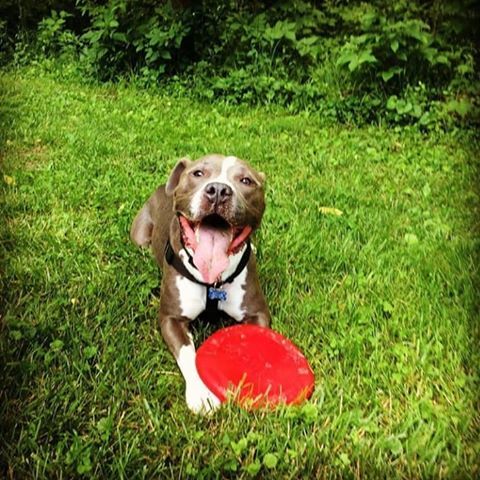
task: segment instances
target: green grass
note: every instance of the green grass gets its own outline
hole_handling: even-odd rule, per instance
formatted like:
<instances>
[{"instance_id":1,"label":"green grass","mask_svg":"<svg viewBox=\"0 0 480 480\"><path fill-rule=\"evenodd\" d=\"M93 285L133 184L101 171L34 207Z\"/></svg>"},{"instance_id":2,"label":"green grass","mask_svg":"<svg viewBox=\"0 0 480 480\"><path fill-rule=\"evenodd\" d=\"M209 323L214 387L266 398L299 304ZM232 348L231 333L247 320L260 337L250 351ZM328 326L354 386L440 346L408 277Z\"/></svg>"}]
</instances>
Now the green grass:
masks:
<instances>
[{"instance_id":1,"label":"green grass","mask_svg":"<svg viewBox=\"0 0 480 480\"><path fill-rule=\"evenodd\" d=\"M480 142L473 133L459 131L425 135L415 130L325 125L320 118L271 111L202 104L123 86L88 86L43 73L39 68L2 74L0 210L1 321L0 328L0 475L9 478L226 478L386 478L474 478L479 475L478 336L479 193L476 186ZM261 279L273 316L274 328L292 339L305 352L316 374L316 388L311 401L301 407L248 413L230 404L208 418L191 415L184 402L184 383L156 328L157 300L150 291L159 284L159 273L151 258L128 242L129 222L152 190L165 180L176 159L187 154L193 158L209 152L234 154L250 161L268 175L267 211L257 240ZM344 215L325 214L320 207L337 207Z\"/></svg>"}]
</instances>

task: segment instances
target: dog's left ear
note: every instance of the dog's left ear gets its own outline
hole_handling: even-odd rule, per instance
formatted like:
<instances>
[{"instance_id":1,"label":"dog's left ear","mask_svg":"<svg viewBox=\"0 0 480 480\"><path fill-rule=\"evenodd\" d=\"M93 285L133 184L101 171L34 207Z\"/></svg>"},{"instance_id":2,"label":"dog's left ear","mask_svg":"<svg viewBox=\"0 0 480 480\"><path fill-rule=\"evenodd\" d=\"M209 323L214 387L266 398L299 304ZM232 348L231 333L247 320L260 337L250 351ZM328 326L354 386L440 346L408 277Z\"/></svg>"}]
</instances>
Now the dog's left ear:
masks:
<instances>
[{"instance_id":1,"label":"dog's left ear","mask_svg":"<svg viewBox=\"0 0 480 480\"><path fill-rule=\"evenodd\" d=\"M172 196L179 182L181 175L186 168L191 164L191 160L185 157L179 160L170 175L165 187L165 191L168 196Z\"/></svg>"}]
</instances>

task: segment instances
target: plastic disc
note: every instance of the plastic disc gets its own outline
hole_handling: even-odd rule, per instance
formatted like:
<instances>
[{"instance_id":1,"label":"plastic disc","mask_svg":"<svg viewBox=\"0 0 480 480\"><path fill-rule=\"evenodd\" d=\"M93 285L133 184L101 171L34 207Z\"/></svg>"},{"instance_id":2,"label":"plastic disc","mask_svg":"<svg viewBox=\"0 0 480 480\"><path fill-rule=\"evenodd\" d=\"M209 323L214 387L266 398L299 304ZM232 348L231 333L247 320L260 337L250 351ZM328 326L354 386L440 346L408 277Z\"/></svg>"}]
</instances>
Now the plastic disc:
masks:
<instances>
[{"instance_id":1,"label":"plastic disc","mask_svg":"<svg viewBox=\"0 0 480 480\"><path fill-rule=\"evenodd\" d=\"M242 324L218 330L203 343L197 351L196 362L198 372L205 384L221 401L225 401L231 391L235 400L244 406L253 406L276 405L280 403L297 404L310 397L314 388L314 374L304 355L292 342L273 330L253 325Z\"/></svg>"}]
</instances>

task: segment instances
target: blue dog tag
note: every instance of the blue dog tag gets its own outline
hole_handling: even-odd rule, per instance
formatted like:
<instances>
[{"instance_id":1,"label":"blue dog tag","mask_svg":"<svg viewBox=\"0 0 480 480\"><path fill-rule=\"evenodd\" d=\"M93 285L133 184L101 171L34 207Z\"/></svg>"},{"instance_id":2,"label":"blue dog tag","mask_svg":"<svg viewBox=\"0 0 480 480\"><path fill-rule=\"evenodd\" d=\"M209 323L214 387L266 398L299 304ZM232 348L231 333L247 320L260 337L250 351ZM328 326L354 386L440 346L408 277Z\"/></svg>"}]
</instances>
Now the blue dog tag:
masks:
<instances>
[{"instance_id":1,"label":"blue dog tag","mask_svg":"<svg viewBox=\"0 0 480 480\"><path fill-rule=\"evenodd\" d=\"M227 298L227 292L221 289L217 289L213 287L209 287L208 290L208 297L210 300L214 300L225 301Z\"/></svg>"}]
</instances>

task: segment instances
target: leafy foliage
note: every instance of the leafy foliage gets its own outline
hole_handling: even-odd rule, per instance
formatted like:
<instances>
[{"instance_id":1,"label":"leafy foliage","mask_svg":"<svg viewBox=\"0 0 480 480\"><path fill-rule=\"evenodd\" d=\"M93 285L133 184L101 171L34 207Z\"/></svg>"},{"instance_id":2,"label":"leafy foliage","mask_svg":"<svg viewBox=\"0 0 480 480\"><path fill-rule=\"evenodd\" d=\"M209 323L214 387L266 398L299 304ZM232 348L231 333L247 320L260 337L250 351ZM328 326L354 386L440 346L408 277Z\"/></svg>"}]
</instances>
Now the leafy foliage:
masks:
<instances>
[{"instance_id":1,"label":"leafy foliage","mask_svg":"<svg viewBox=\"0 0 480 480\"><path fill-rule=\"evenodd\" d=\"M41 20L38 27L38 35L37 37L39 45L43 52L52 55L57 55L74 54L75 50L80 47L80 41L73 31L68 29L66 25L68 19L73 16L67 12L63 11L58 12L53 10L50 16Z\"/></svg>"},{"instance_id":2,"label":"leafy foliage","mask_svg":"<svg viewBox=\"0 0 480 480\"><path fill-rule=\"evenodd\" d=\"M454 80L467 82L473 79L472 47L465 45L453 49L448 36L439 34L427 23L429 10L420 4L400 2L378 5L372 4L361 4L356 8L341 9L340 14L347 27L346 31L352 32L345 44L341 47L337 65L347 68L355 84L357 94L382 91L387 98L386 109L395 112L394 120L408 118L417 120L424 125L430 123L432 112L426 107L429 100Z\"/></svg>"},{"instance_id":3,"label":"leafy foliage","mask_svg":"<svg viewBox=\"0 0 480 480\"><path fill-rule=\"evenodd\" d=\"M88 64L94 67L95 71L100 78L111 78L126 71L135 70L141 74L156 80L165 72L175 57L189 31L188 22L183 19L187 11L175 10L169 2L159 6L155 6L155 2L138 2L131 0L113 0L99 6L94 2L79 2L82 12L90 17L91 25L81 37L85 44L83 54Z\"/></svg>"},{"instance_id":4,"label":"leafy foliage","mask_svg":"<svg viewBox=\"0 0 480 480\"><path fill-rule=\"evenodd\" d=\"M478 121L480 83L476 66L478 56L476 22L480 21L479 10L472 0L424 2L373 0L366 2L351 0L317 2L304 0L243 2L238 0L212 0L169 2L122 0L79 0L62 4L64 9L47 15L39 6L38 42L44 55L76 54L83 71L100 80L110 80L133 74L146 84L183 85L192 95L209 100L222 99L230 103L273 104L285 106L293 110L315 110L337 121L377 121L382 118L395 123L417 123L425 127L454 122Z\"/></svg>"}]
</instances>

